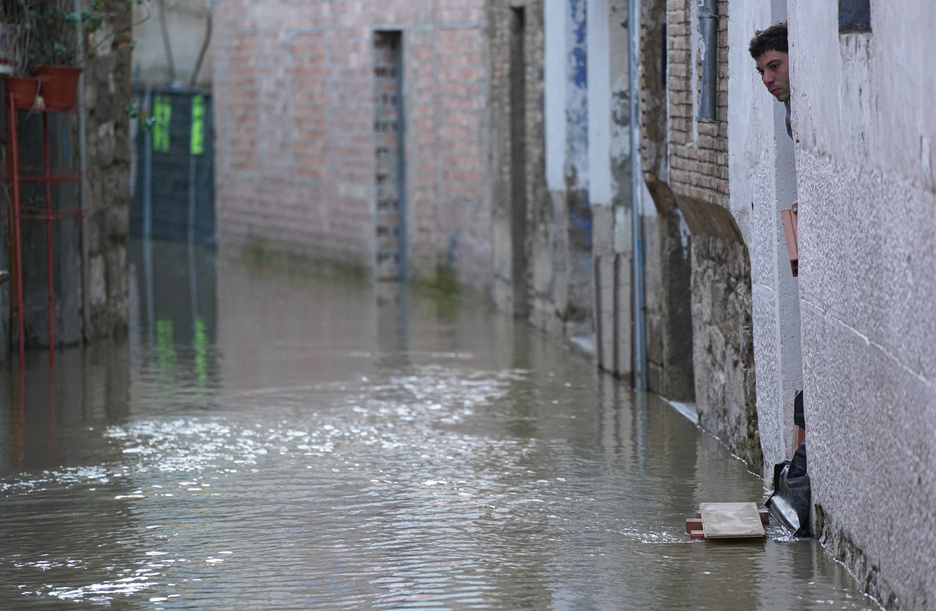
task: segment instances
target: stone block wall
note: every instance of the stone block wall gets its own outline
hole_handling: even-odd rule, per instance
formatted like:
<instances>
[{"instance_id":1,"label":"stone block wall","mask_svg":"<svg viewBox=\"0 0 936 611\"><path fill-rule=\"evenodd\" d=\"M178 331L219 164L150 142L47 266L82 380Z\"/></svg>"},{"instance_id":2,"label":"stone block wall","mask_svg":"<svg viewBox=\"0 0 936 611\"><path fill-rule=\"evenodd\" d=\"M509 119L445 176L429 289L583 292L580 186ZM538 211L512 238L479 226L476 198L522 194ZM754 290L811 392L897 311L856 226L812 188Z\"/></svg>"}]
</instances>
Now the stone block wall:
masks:
<instances>
[{"instance_id":1,"label":"stone block wall","mask_svg":"<svg viewBox=\"0 0 936 611\"><path fill-rule=\"evenodd\" d=\"M406 234L409 270L416 275L433 276L441 267L452 271L460 283L481 288L491 283L489 179L487 165L487 90L484 72L484 2L468 0L440 5L423 0L400 2L330 2L299 5L278 0L255 2L237 0L216 5L214 50L217 145L217 214L220 245L255 248L300 257L324 259L372 272L375 268L376 235L375 92L374 39L377 31L401 31L404 120L396 126L404 139Z\"/></svg>"},{"instance_id":2,"label":"stone block wall","mask_svg":"<svg viewBox=\"0 0 936 611\"><path fill-rule=\"evenodd\" d=\"M88 31L83 42L82 77L79 94L80 114L58 113L47 115L49 126L49 152L51 167L79 169L84 155L84 171L81 181L52 184L52 207L66 209L83 208L84 221L63 218L52 223L52 265L55 300L55 345L65 345L126 336L129 324L128 223L130 196L130 116L125 107L131 103L130 71L132 26L130 5L112 0L105 0L94 7L102 25L95 32ZM45 229L33 221L22 222L23 290L26 303L46 303L48 289ZM0 269L11 274L0 286L0 363L5 362L20 340L10 304L14 273L10 251L12 226L8 219L0 220ZM34 113L18 118L21 165L41 166L44 152L42 118ZM47 347L50 339L48 310L44 307L25 309L25 345ZM23 184L22 199L44 201L45 195L40 184ZM3 146L3 180L9 182L8 147ZM9 138L6 120L0 130L3 143Z\"/></svg>"},{"instance_id":3,"label":"stone block wall","mask_svg":"<svg viewBox=\"0 0 936 611\"><path fill-rule=\"evenodd\" d=\"M126 110L132 99L131 82L132 10L129 4L116 0L105 0L98 11L105 18L102 29L88 36L83 77L87 148L85 180L87 199L85 203L87 255L83 299L85 305L84 336L86 340L123 335L127 333L129 317L129 290L128 257L131 157L130 117Z\"/></svg>"},{"instance_id":4,"label":"stone block wall","mask_svg":"<svg viewBox=\"0 0 936 611\"><path fill-rule=\"evenodd\" d=\"M762 459L758 434L753 353L751 278L748 250L737 223L729 210L728 155L728 47L727 43L728 1L718 1L718 33L716 118L710 121L697 119L701 80L701 56L695 2L688 0L667 0L668 41L669 149L669 185L692 233L692 308L696 407L703 425L727 443L733 452L747 460L754 469L761 469Z\"/></svg>"}]
</instances>

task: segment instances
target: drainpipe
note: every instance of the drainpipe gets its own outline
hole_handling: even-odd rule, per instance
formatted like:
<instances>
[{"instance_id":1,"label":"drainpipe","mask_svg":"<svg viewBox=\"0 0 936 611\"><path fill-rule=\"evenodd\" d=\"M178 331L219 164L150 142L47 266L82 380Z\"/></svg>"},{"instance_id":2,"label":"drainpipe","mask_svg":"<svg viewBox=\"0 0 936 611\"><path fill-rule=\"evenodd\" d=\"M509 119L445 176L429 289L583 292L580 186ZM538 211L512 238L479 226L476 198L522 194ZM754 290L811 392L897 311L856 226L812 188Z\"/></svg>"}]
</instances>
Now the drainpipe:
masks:
<instances>
[{"instance_id":1,"label":"drainpipe","mask_svg":"<svg viewBox=\"0 0 936 611\"><path fill-rule=\"evenodd\" d=\"M702 77L700 102L698 119L711 121L716 119L717 69L717 9L716 0L699 0L698 9L699 26L702 46Z\"/></svg>"},{"instance_id":2,"label":"drainpipe","mask_svg":"<svg viewBox=\"0 0 936 611\"><path fill-rule=\"evenodd\" d=\"M145 279L147 323L150 345L155 345L154 283L153 276L152 245L152 201L153 197L152 154L152 130L147 128L144 132L144 153L143 232L144 268ZM144 106L147 118L152 117L153 103L153 94L151 85L146 87Z\"/></svg>"},{"instance_id":3,"label":"drainpipe","mask_svg":"<svg viewBox=\"0 0 936 611\"><path fill-rule=\"evenodd\" d=\"M645 314L645 298L641 200L643 181L641 154L642 136L639 98L640 92L640 0L629 0L628 10L629 64L629 94L630 156L630 188L633 255L633 295L634 389L644 392L647 388L647 366Z\"/></svg>"},{"instance_id":4,"label":"drainpipe","mask_svg":"<svg viewBox=\"0 0 936 611\"><path fill-rule=\"evenodd\" d=\"M148 241L151 237L152 233L152 204L153 188L152 165L152 131L149 129L144 129L144 159L143 176L144 180L143 203L143 226L142 230L143 238ZM151 86L146 86L144 102L145 116L148 120L152 115L153 105L153 95Z\"/></svg>"},{"instance_id":5,"label":"drainpipe","mask_svg":"<svg viewBox=\"0 0 936 611\"><path fill-rule=\"evenodd\" d=\"M91 265L90 256L89 230L90 224L89 220L90 194L87 172L87 116L84 101L87 76L81 76L78 92L78 109L79 168L80 172L79 194L81 214L80 224L82 303L82 328L81 335L84 343L92 337L90 303L90 269ZM80 19L76 23L77 36L76 53L76 65L84 65L85 61L84 46L84 33L82 23ZM73 7L76 14L80 14L81 5L79 0L74 0Z\"/></svg>"}]
</instances>

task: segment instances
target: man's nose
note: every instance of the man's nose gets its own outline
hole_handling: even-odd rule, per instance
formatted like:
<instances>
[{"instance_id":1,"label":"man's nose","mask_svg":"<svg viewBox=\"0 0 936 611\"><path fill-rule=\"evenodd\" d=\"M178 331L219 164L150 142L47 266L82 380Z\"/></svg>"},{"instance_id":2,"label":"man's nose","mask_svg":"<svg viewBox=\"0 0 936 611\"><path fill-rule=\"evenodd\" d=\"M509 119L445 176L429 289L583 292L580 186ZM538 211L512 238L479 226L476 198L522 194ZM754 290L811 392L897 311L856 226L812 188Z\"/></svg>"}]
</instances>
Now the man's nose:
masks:
<instances>
[{"instance_id":1,"label":"man's nose","mask_svg":"<svg viewBox=\"0 0 936 611\"><path fill-rule=\"evenodd\" d=\"M762 82L766 85L768 85L774 81L774 77L770 71L765 71L762 75Z\"/></svg>"}]
</instances>

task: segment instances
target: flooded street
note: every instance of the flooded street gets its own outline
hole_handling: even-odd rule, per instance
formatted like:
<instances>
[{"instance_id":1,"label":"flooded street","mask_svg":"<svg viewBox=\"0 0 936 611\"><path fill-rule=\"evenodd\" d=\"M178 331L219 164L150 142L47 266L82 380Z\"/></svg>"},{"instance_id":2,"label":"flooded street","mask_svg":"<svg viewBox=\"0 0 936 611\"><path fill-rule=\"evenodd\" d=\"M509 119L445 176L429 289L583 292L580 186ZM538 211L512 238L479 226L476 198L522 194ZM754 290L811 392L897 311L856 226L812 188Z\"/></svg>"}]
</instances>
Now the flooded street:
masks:
<instances>
[{"instance_id":1,"label":"flooded street","mask_svg":"<svg viewBox=\"0 0 936 611\"><path fill-rule=\"evenodd\" d=\"M591 364L476 304L450 302L364 282L223 259L179 245L153 243L150 254L134 243L133 324L129 343L58 350L51 370L48 352L32 351L22 381L16 368L4 377L6 403L0 417L0 607L14 609L95 607L233 609L447 608L468 609L876 609L841 566L829 560L815 540L791 540L772 525L767 543L729 544L690 542L684 524L703 501L762 501L762 481L676 410L652 396L636 397L625 385L597 372Z\"/></svg>"}]
</instances>

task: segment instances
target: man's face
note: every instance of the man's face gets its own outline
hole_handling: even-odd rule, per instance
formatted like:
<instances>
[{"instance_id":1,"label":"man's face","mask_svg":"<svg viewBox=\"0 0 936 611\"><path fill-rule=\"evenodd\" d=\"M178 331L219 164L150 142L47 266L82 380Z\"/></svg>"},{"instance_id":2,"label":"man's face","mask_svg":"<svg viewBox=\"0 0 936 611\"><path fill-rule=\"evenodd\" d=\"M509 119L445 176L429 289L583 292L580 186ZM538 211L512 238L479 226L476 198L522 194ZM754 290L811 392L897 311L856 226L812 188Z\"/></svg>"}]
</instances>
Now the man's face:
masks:
<instances>
[{"instance_id":1,"label":"man's face","mask_svg":"<svg viewBox=\"0 0 936 611\"><path fill-rule=\"evenodd\" d=\"M781 102L786 102L790 97L788 54L779 51L771 50L764 53L756 59L756 66L764 84L770 93Z\"/></svg>"}]
</instances>

